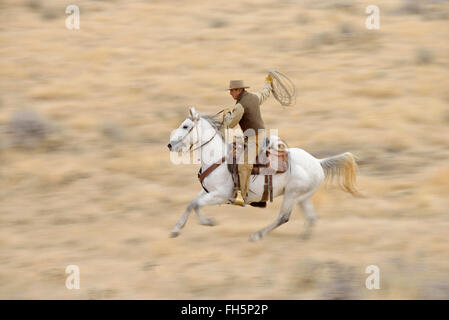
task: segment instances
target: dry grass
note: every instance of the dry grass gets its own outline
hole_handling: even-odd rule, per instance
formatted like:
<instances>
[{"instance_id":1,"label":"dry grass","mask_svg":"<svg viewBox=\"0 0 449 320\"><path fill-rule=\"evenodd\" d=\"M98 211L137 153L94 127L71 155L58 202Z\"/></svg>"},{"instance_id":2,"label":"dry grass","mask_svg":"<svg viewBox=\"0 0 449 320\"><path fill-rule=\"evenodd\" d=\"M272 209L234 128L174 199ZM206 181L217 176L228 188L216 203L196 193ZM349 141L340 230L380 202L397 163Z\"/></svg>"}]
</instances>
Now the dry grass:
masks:
<instances>
[{"instance_id":1,"label":"dry grass","mask_svg":"<svg viewBox=\"0 0 449 320\"><path fill-rule=\"evenodd\" d=\"M381 1L381 30L364 30L364 3L355 1L273 1L263 6L256 0L244 0L230 5L225 1L190 1L188 5L171 1L81 1L81 30L72 32L64 28L65 9L58 0L1 1L0 100L0 262L0 298L151 299L399 299L448 299L449 251L447 241L449 196L448 65L447 19L449 3ZM310 241L303 241L299 236L305 225L300 209L295 208L291 220L259 243L247 243L248 236L276 218L282 201L277 199L265 209L224 206L203 209L204 215L215 218L219 224L212 228L200 226L194 213L178 239L168 239L169 232L189 202L201 189L196 177L198 165L172 165L166 146L171 131L187 116L188 106L195 106L200 112L213 113L234 103L225 89L230 79L243 77L253 90L261 87L267 71L273 68L288 74L298 87L297 105L292 108L281 108L272 98L261 108L268 127L276 128L289 145L300 147L320 158L348 151L359 158L358 186L366 198L353 198L330 184L322 187L313 199L320 217ZM66 265L77 264L81 270L81 291L64 288ZM381 271L381 290L365 289L365 266L377 264ZM33 110L32 122L47 133L41 135L12 120L25 106ZM34 139L32 148L18 148L11 127Z\"/></svg>"}]
</instances>

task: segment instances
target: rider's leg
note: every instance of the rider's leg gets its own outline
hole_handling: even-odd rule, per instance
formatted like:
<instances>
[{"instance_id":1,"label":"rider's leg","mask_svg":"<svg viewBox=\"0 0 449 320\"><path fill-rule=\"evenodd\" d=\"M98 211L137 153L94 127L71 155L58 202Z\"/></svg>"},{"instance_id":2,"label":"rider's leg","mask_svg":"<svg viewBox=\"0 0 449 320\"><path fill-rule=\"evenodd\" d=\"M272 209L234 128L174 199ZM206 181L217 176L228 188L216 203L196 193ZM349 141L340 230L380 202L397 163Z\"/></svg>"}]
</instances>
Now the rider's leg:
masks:
<instances>
[{"instance_id":1,"label":"rider's leg","mask_svg":"<svg viewBox=\"0 0 449 320\"><path fill-rule=\"evenodd\" d=\"M245 146L245 151L243 155L243 163L239 162L238 166L240 185L241 194L245 203L247 203L247 198L250 184L251 172L253 168L253 164L255 163L256 157L258 153L258 144L257 135L252 135L254 136L245 137L246 141Z\"/></svg>"},{"instance_id":2,"label":"rider's leg","mask_svg":"<svg viewBox=\"0 0 449 320\"><path fill-rule=\"evenodd\" d=\"M239 176L240 184L241 195L245 204L247 201L247 197L248 193L251 174L251 173L253 166L252 164L247 164L243 163L245 164L238 164L238 172Z\"/></svg>"}]
</instances>

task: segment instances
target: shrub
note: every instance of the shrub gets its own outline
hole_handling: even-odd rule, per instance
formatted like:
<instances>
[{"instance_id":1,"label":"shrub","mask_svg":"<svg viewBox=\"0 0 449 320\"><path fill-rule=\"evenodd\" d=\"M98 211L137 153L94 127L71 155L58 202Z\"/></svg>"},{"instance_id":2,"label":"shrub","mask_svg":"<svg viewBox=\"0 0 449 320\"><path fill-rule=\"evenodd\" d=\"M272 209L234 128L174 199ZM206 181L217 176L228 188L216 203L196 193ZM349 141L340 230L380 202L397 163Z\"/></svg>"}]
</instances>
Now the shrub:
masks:
<instances>
[{"instance_id":1,"label":"shrub","mask_svg":"<svg viewBox=\"0 0 449 320\"><path fill-rule=\"evenodd\" d=\"M36 112L29 110L19 110L14 112L7 126L7 130L12 136L12 143L14 146L25 147L34 147L40 142L45 139L48 132L48 127L46 123Z\"/></svg>"}]
</instances>

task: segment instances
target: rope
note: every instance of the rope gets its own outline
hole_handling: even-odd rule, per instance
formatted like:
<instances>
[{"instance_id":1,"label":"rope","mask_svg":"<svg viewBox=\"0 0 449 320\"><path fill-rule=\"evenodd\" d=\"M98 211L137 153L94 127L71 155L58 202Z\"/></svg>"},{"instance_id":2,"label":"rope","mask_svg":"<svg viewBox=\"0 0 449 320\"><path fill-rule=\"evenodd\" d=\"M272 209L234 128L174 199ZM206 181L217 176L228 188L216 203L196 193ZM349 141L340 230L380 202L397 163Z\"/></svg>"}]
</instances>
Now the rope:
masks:
<instances>
[{"instance_id":1,"label":"rope","mask_svg":"<svg viewBox=\"0 0 449 320\"><path fill-rule=\"evenodd\" d=\"M296 100L296 89L292 81L284 74L278 71L274 70L270 70L268 75L271 75L273 79L272 86L272 91L275 98L281 105L286 106L291 106L295 104Z\"/></svg>"}]
</instances>

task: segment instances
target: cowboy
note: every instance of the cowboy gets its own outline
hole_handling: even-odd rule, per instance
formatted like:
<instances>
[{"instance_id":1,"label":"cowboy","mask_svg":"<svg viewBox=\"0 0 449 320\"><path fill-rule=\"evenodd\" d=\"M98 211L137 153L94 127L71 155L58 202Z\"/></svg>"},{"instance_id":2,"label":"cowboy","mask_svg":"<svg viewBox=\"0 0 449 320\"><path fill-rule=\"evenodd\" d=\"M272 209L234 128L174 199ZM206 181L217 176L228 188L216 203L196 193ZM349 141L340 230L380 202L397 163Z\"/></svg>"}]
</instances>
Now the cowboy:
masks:
<instances>
[{"instance_id":1,"label":"cowboy","mask_svg":"<svg viewBox=\"0 0 449 320\"><path fill-rule=\"evenodd\" d=\"M265 133L265 126L261 116L260 105L269 98L272 88L272 83L273 79L269 74L265 80L265 85L261 91L252 93L247 91L248 86L245 85L243 80L231 80L229 87L230 95L237 101L232 111L227 112L224 117L224 126L232 128L239 124L243 132L245 140L245 150L238 160L238 172L240 183L240 193L237 192L236 200L233 203L237 205L243 205L247 203L247 199L249 187L249 183L254 162L263 144ZM255 206L265 206L266 202L252 203Z\"/></svg>"}]
</instances>

